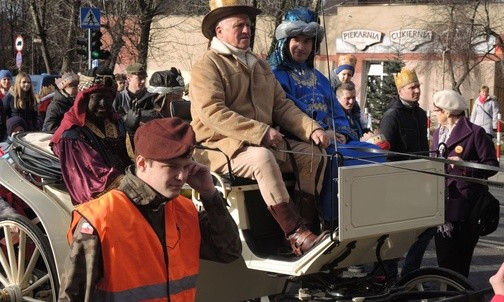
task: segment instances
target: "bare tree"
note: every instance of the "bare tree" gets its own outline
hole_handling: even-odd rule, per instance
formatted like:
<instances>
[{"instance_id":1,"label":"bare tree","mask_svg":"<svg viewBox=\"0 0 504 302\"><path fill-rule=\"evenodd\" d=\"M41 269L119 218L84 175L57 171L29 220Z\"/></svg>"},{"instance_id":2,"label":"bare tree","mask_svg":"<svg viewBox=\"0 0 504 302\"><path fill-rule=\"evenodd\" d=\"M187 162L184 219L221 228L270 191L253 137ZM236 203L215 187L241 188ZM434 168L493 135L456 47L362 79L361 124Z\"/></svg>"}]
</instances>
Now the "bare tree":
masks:
<instances>
[{"instance_id":1,"label":"bare tree","mask_svg":"<svg viewBox=\"0 0 504 302\"><path fill-rule=\"evenodd\" d=\"M433 10L433 14L427 18L426 27L434 32L436 37L430 55L435 55L441 52L441 57L443 72L443 84L447 75L446 81L450 81L452 88L459 92L462 84L469 79L475 69L484 61L501 61L495 54L496 46L502 42L498 34L494 33L496 29L502 26L502 23L498 17L497 6L492 6L494 1L485 0L479 1L466 0L447 3L435 6Z\"/></svg>"}]
</instances>

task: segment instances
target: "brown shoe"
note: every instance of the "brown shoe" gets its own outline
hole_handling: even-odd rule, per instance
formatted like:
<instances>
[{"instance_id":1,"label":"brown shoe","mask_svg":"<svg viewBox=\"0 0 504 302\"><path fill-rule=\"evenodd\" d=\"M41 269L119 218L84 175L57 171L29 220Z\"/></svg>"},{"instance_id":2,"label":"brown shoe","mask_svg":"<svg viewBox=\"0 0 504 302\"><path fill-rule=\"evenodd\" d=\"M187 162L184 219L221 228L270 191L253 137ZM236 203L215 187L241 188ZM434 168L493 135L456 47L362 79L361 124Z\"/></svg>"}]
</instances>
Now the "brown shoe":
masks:
<instances>
[{"instance_id":1,"label":"brown shoe","mask_svg":"<svg viewBox=\"0 0 504 302\"><path fill-rule=\"evenodd\" d=\"M297 255L303 255L320 242L328 233L324 232L317 236L310 231L305 225L301 225L295 232L288 237L293 251Z\"/></svg>"},{"instance_id":2,"label":"brown shoe","mask_svg":"<svg viewBox=\"0 0 504 302\"><path fill-rule=\"evenodd\" d=\"M295 207L290 203L283 202L269 207L268 208L270 212L284 232L286 237L289 241L293 251L297 255L303 255L321 240L328 233L323 233L318 236L314 234L302 223L302 219Z\"/></svg>"}]
</instances>

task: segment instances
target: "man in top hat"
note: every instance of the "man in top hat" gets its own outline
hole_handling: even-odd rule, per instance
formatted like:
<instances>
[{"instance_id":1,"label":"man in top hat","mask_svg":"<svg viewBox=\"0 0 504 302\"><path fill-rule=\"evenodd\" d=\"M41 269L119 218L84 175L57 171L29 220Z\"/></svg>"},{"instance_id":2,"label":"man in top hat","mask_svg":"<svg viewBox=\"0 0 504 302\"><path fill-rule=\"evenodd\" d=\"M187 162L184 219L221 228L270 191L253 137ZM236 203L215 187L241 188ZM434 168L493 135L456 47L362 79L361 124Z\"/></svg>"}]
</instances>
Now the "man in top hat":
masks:
<instances>
[{"instance_id":1,"label":"man in top hat","mask_svg":"<svg viewBox=\"0 0 504 302\"><path fill-rule=\"evenodd\" d=\"M241 255L241 244L237 227L226 207L226 203L214 186L208 167L193 161L192 155L195 144L195 135L190 125L179 118L165 118L151 121L139 127L135 136L135 163L127 168L126 173L118 188L106 193L91 201L75 208L68 236L71 246L60 288L59 301L195 301L196 283L200 258L225 263L235 261ZM198 213L192 201L179 194L185 182L200 193L205 211Z\"/></svg>"},{"instance_id":2,"label":"man in top hat","mask_svg":"<svg viewBox=\"0 0 504 302\"><path fill-rule=\"evenodd\" d=\"M276 79L268 63L254 54L250 49L251 23L261 11L254 7L248 5L243 1L218 1L210 0L211 11L204 17L202 24L203 35L210 40L209 48L199 60L193 65L190 91L192 122L198 142L207 147L219 149L231 159L232 172L238 176L257 180L261 194L270 212L285 234L295 254L302 255L308 251L323 238L312 233L303 222L296 208L292 205L288 192L282 179L281 171L293 170L285 153L275 151L286 149L283 135L273 126L278 126L287 130L304 141L288 140L295 154L300 176L302 181L300 190L311 194L315 191L317 168L322 160L322 149L329 145L329 137L319 125L300 110L291 100L287 99L284 91ZM212 170L219 172L229 172L225 156L219 152L198 149L195 155L199 161L209 165Z\"/></svg>"},{"instance_id":3,"label":"man in top hat","mask_svg":"<svg viewBox=\"0 0 504 302\"><path fill-rule=\"evenodd\" d=\"M405 153L413 153L426 156L428 155L429 147L427 135L427 116L425 111L418 104L421 92L420 85L417 75L414 70L403 67L400 73L394 76L396 86L398 94L392 97L387 109L380 122L380 130L390 144L390 151ZM429 229L420 235L418 240L414 243L408 252L401 273L403 276L411 271L420 267L423 256L426 249L435 232L435 229ZM388 261L388 268L392 278L397 276L397 261ZM401 160L410 159L407 156L393 155L388 158L390 160Z\"/></svg>"}]
</instances>

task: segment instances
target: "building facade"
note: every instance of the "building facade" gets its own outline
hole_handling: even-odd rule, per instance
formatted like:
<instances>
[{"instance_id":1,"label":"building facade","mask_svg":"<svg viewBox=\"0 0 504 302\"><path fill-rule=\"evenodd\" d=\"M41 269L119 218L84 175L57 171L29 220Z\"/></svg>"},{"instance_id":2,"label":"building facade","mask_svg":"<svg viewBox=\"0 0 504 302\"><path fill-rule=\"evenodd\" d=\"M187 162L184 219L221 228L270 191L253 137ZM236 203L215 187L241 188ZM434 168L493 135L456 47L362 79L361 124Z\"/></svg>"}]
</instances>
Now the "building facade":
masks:
<instances>
[{"instance_id":1,"label":"building facade","mask_svg":"<svg viewBox=\"0 0 504 302\"><path fill-rule=\"evenodd\" d=\"M481 6L474 13L474 18L469 18L472 7L459 11L460 16L455 18L449 15L450 7L443 5L401 5L344 5L325 10L329 13L320 13L321 21L326 30L325 41L322 42L320 54L316 59L316 67L329 77L331 69L335 68L340 55L351 53L357 57L356 73L354 77L361 106L366 107L367 97L366 92L369 79L373 77L388 77L393 76L383 72L384 62L400 59L407 67L415 70L421 83L422 93L419 105L428 110L432 101L432 95L437 91L457 87L468 101L478 96L480 85L489 85L491 93L497 96L500 100L504 99L503 68L498 33L504 32L499 16L504 10L504 4L494 4L489 9ZM150 56L147 67L149 73L174 66L182 70L186 82L190 82L190 70L195 58L206 50L208 42L203 36L200 28L202 17L171 16L156 20L152 27L153 31ZM254 52L267 56L274 34L274 23L272 18L259 16L256 26L254 45Z\"/></svg>"}]
</instances>

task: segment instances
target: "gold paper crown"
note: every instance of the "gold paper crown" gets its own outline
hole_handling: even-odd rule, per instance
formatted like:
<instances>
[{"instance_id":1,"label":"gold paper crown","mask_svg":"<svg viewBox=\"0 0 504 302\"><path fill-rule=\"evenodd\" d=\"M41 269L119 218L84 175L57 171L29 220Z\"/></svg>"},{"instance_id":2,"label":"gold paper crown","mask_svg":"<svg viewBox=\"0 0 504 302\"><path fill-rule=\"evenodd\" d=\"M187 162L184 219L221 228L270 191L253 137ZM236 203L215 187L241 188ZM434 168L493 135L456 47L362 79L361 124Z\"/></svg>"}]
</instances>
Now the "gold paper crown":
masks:
<instances>
[{"instance_id":1,"label":"gold paper crown","mask_svg":"<svg viewBox=\"0 0 504 302\"><path fill-rule=\"evenodd\" d=\"M415 72L405 67L401 68L401 72L394 75L395 84L397 89L400 89L405 86L411 83L418 82L419 82L417 76Z\"/></svg>"},{"instance_id":2,"label":"gold paper crown","mask_svg":"<svg viewBox=\"0 0 504 302\"><path fill-rule=\"evenodd\" d=\"M355 67L357 59L356 58L353 54L346 54L348 55L343 55L339 57L338 62L338 66L345 65L350 65L354 67Z\"/></svg>"}]
</instances>

